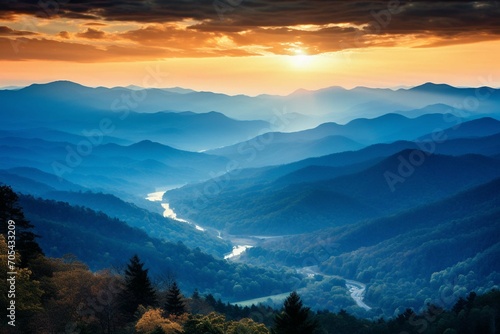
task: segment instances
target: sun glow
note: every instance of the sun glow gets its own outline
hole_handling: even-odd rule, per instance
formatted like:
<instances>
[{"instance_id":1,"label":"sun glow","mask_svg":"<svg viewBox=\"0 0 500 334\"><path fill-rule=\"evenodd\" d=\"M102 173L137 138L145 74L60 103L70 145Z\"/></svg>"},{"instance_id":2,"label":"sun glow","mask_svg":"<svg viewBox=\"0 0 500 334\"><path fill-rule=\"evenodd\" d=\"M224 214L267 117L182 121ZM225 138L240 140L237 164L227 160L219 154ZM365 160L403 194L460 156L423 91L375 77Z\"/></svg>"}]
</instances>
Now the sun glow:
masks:
<instances>
[{"instance_id":1,"label":"sun glow","mask_svg":"<svg viewBox=\"0 0 500 334\"><path fill-rule=\"evenodd\" d=\"M300 68L304 68L309 66L312 64L313 56L309 55L302 50L298 48L295 52L295 54L290 56L291 58L291 62L294 67Z\"/></svg>"}]
</instances>

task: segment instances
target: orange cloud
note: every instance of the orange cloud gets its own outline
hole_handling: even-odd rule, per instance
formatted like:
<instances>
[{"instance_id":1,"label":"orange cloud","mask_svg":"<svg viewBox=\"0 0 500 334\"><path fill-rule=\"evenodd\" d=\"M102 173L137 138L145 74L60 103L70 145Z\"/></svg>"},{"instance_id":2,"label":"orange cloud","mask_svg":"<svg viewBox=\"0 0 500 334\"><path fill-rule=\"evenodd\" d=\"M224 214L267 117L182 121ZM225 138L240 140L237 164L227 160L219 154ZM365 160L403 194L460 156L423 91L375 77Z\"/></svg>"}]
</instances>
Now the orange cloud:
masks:
<instances>
[{"instance_id":1,"label":"orange cloud","mask_svg":"<svg viewBox=\"0 0 500 334\"><path fill-rule=\"evenodd\" d=\"M84 32L75 34L78 37L90 39L101 39L105 38L106 33L97 29L89 28Z\"/></svg>"},{"instance_id":2,"label":"orange cloud","mask_svg":"<svg viewBox=\"0 0 500 334\"><path fill-rule=\"evenodd\" d=\"M0 36L22 36L37 35L37 33L36 32L26 31L21 31L12 29L6 26L0 26Z\"/></svg>"},{"instance_id":3,"label":"orange cloud","mask_svg":"<svg viewBox=\"0 0 500 334\"><path fill-rule=\"evenodd\" d=\"M62 31L60 32L59 32L57 36L61 37L65 39L69 39L70 37L69 33L66 31Z\"/></svg>"},{"instance_id":4,"label":"orange cloud","mask_svg":"<svg viewBox=\"0 0 500 334\"><path fill-rule=\"evenodd\" d=\"M169 56L168 52L162 49L149 47L133 48L114 46L109 47L106 49L101 49L91 45L50 40L46 39L30 39L22 37L13 40L6 38L0 38L0 60L57 60L81 62L112 61L147 60Z\"/></svg>"}]
</instances>

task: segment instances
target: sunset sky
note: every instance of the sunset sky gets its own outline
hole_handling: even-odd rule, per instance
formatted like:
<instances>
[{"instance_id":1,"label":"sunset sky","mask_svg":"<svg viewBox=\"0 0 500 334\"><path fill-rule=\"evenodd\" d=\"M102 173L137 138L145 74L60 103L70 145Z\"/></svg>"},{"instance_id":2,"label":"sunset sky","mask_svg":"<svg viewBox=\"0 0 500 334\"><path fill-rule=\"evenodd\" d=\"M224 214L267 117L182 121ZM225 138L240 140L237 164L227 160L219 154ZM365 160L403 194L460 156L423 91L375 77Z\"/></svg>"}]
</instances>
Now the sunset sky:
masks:
<instances>
[{"instance_id":1,"label":"sunset sky","mask_svg":"<svg viewBox=\"0 0 500 334\"><path fill-rule=\"evenodd\" d=\"M287 94L299 88L312 89L334 86L350 88L355 86L386 87L413 86L429 81L460 86L500 86L500 1L345 1L305 0L203 0L196 1L176 0L95 0L91 1L73 0L5 0L0 5L0 86L24 85L65 79L91 86L125 86L131 84L148 87L181 87L235 94Z\"/></svg>"}]
</instances>

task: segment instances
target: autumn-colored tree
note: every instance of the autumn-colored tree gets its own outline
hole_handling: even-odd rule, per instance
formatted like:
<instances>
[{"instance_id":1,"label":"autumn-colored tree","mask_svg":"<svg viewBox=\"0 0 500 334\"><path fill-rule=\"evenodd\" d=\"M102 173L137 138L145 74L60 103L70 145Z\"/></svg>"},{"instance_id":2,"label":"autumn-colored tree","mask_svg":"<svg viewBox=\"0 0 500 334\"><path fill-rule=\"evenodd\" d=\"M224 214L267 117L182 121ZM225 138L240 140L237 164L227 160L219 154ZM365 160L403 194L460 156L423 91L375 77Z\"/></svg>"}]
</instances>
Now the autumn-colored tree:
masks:
<instances>
[{"instance_id":1,"label":"autumn-colored tree","mask_svg":"<svg viewBox=\"0 0 500 334\"><path fill-rule=\"evenodd\" d=\"M50 283L56 290L55 294L45 302L45 322L48 327L47 330L53 332L64 332L67 328L95 330L98 326L96 315L96 310L97 306L92 297L92 289L96 282L95 275L82 263L77 261L65 262L63 259L51 260L51 264L54 271L53 275L50 279Z\"/></svg>"},{"instance_id":2,"label":"autumn-colored tree","mask_svg":"<svg viewBox=\"0 0 500 334\"><path fill-rule=\"evenodd\" d=\"M176 333L183 333L182 327L180 324L168 318L163 317L162 310L157 308L153 308L146 311L138 321L135 328L138 333L152 334L159 329L161 329L163 333L167 334Z\"/></svg>"},{"instance_id":3,"label":"autumn-colored tree","mask_svg":"<svg viewBox=\"0 0 500 334\"><path fill-rule=\"evenodd\" d=\"M119 317L120 313L119 294L123 286L123 281L121 277L114 274L109 271L105 270L94 275L94 283L91 288L91 297L92 305L94 305L95 316L102 332L105 333L113 333L120 324L120 320Z\"/></svg>"}]
</instances>

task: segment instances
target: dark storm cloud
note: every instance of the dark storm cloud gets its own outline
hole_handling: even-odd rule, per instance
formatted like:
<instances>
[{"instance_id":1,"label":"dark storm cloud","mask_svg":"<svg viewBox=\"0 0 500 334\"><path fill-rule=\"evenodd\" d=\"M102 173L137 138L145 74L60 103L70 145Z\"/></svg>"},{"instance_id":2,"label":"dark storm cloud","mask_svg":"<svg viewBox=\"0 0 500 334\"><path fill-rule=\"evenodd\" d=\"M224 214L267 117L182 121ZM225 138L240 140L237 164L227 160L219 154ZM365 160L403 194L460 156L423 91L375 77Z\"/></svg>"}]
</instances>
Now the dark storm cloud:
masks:
<instances>
[{"instance_id":1,"label":"dark storm cloud","mask_svg":"<svg viewBox=\"0 0 500 334\"><path fill-rule=\"evenodd\" d=\"M303 24L322 25L332 23L352 23L358 25L370 24L372 30L383 27L384 33L399 34L420 33L424 32L439 35L453 35L466 31L482 32L494 34L500 34L500 6L498 1L420 1L416 0L356 1L292 0L197 0L193 1L183 0L123 0L119 1L101 0L86 1L80 0L18 0L0 4L0 15L6 18L21 13L45 17L61 17L116 21L133 21L145 23L162 23L179 21L185 19L193 19L205 22L198 29L217 31L237 31L255 27L288 26Z\"/></svg>"}]
</instances>

